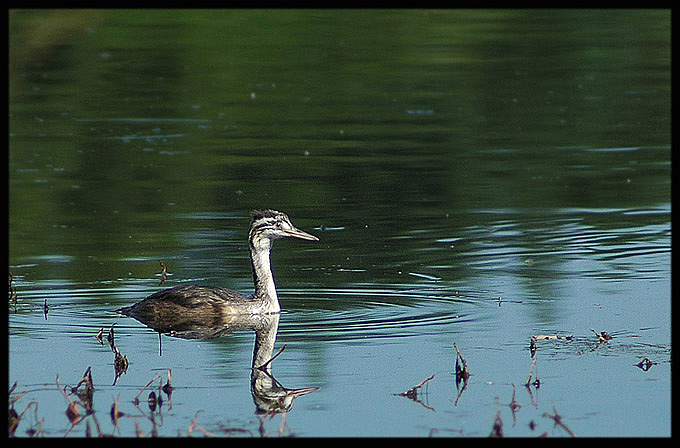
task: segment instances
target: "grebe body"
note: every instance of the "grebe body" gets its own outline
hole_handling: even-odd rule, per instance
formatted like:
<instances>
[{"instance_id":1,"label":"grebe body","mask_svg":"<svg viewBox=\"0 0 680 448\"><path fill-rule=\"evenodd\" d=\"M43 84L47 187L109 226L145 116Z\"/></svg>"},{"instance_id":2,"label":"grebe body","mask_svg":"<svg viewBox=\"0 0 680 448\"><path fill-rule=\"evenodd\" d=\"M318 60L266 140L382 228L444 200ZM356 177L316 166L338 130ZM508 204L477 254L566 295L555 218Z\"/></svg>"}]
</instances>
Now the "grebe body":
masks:
<instances>
[{"instance_id":1,"label":"grebe body","mask_svg":"<svg viewBox=\"0 0 680 448\"><path fill-rule=\"evenodd\" d=\"M271 268L271 253L273 241L280 238L289 237L312 241L318 241L317 237L296 228L285 213L268 209L251 212L252 219L249 234L249 246L255 289L253 295L247 297L235 291L226 288L194 285L183 285L157 292L134 305L115 310L121 314L143 320L170 318L177 316L200 319L221 314L263 314L278 313L280 309L276 288Z\"/></svg>"}]
</instances>

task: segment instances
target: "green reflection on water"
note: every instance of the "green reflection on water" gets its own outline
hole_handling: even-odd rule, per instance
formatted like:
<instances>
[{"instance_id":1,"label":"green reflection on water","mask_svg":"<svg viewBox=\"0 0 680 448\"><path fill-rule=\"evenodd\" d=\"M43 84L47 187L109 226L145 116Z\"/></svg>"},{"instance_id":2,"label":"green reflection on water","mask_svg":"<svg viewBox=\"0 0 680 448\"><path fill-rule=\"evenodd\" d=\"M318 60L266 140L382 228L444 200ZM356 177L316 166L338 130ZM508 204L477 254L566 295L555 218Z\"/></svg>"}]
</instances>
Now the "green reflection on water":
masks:
<instances>
[{"instance_id":1,"label":"green reflection on water","mask_svg":"<svg viewBox=\"0 0 680 448\"><path fill-rule=\"evenodd\" d=\"M32 256L67 254L85 263L78 267L86 278L119 276L118 268L100 266L120 259L175 254L186 245L178 234L215 229L214 225L177 218L192 213L228 213L245 218L249 209L262 206L284 209L303 226L343 226L349 230L332 235L332 243L353 251L369 248L368 266L384 262L385 241L427 228L434 218L443 237L454 237L485 220L469 211L580 208L644 208L669 203L670 85L669 11L399 10L378 11L128 10L13 10L10 15L10 263ZM223 223L236 241L245 239L246 218ZM396 259L409 256L413 248L407 244L391 250L404 250ZM636 148L631 151L599 151L614 148Z\"/></svg>"}]
</instances>

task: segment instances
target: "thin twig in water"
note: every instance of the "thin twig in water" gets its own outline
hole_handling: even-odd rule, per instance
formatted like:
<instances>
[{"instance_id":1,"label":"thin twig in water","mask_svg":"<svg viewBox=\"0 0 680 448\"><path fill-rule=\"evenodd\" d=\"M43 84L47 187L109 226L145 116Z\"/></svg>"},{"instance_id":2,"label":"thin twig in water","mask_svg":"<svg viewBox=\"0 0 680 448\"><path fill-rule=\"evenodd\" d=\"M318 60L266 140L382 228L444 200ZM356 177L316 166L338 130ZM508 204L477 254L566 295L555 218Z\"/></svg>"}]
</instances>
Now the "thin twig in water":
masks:
<instances>
[{"instance_id":1,"label":"thin twig in water","mask_svg":"<svg viewBox=\"0 0 680 448\"><path fill-rule=\"evenodd\" d=\"M512 398L510 403L509 404L509 405L513 412L521 408L521 404L516 399L516 391L515 386L516 385L512 384L513 390Z\"/></svg>"},{"instance_id":2,"label":"thin twig in water","mask_svg":"<svg viewBox=\"0 0 680 448\"><path fill-rule=\"evenodd\" d=\"M572 437L576 437L574 433L562 422L562 416L559 415L554 406L553 407L554 414L545 413L544 412L543 417L549 418L553 420L555 426L559 426L563 429Z\"/></svg>"},{"instance_id":3,"label":"thin twig in water","mask_svg":"<svg viewBox=\"0 0 680 448\"><path fill-rule=\"evenodd\" d=\"M216 436L214 434L209 432L196 423L197 418L199 413L203 411L202 410L198 410L195 414L193 418L187 431L187 436L190 436L194 429L194 428L197 429L202 432L205 436L214 437Z\"/></svg>"},{"instance_id":4,"label":"thin twig in water","mask_svg":"<svg viewBox=\"0 0 680 448\"><path fill-rule=\"evenodd\" d=\"M466 360L463 357L455 342L454 344L454 348L457 354L456 363L456 377L457 383L463 380L465 386L469 378L469 371ZM459 364L459 359L463 367L461 368Z\"/></svg>"},{"instance_id":5,"label":"thin twig in water","mask_svg":"<svg viewBox=\"0 0 680 448\"><path fill-rule=\"evenodd\" d=\"M285 343L282 348L271 358L260 366L258 367L253 367L252 370L257 370L263 373L272 380L277 387L285 388L267 369L268 365L284 351L286 347Z\"/></svg>"},{"instance_id":6,"label":"thin twig in water","mask_svg":"<svg viewBox=\"0 0 680 448\"><path fill-rule=\"evenodd\" d=\"M138 405L139 401L139 397L145 389L155 381L160 378L161 378L161 374L157 375L147 382L148 383L144 386L142 388L134 398L133 401L132 399L133 404Z\"/></svg>"},{"instance_id":7,"label":"thin twig in water","mask_svg":"<svg viewBox=\"0 0 680 448\"><path fill-rule=\"evenodd\" d=\"M503 424L500 413L500 409L496 415L494 421L491 432L488 437L497 438L502 438L503 436L503 430L502 428Z\"/></svg>"},{"instance_id":8,"label":"thin twig in water","mask_svg":"<svg viewBox=\"0 0 680 448\"><path fill-rule=\"evenodd\" d=\"M117 396L112 405L110 412L111 419L115 427L116 426L117 427L119 418L125 415L126 414L121 411L120 411L118 406L119 398Z\"/></svg>"},{"instance_id":9,"label":"thin twig in water","mask_svg":"<svg viewBox=\"0 0 680 448\"><path fill-rule=\"evenodd\" d=\"M531 380L532 378L535 365L536 365L537 359L538 358L534 357L530 366L530 371L527 379L525 383L525 387L529 388L531 384Z\"/></svg>"},{"instance_id":10,"label":"thin twig in water","mask_svg":"<svg viewBox=\"0 0 680 448\"><path fill-rule=\"evenodd\" d=\"M599 333L593 329L591 329L595 334L598 338L600 343L605 343L613 338L613 337L606 332L607 331L601 331L603 332Z\"/></svg>"},{"instance_id":11,"label":"thin twig in water","mask_svg":"<svg viewBox=\"0 0 680 448\"><path fill-rule=\"evenodd\" d=\"M12 437L23 416L28 410L29 408L34 407L35 420L37 418L38 402L34 401L30 401L26 406L22 412L18 414L16 412L10 404L9 411L9 424L8 433L10 437ZM41 419L39 428L32 433L33 436L37 435L37 434L42 426L42 419ZM24 393L20 394L23 395Z\"/></svg>"},{"instance_id":12,"label":"thin twig in water","mask_svg":"<svg viewBox=\"0 0 680 448\"><path fill-rule=\"evenodd\" d=\"M168 399L168 408L172 410L172 399L171 395L174 388L171 383L171 369L167 369L167 379L166 384L162 386L161 390L167 395Z\"/></svg>"},{"instance_id":13,"label":"thin twig in water","mask_svg":"<svg viewBox=\"0 0 680 448\"><path fill-rule=\"evenodd\" d=\"M284 344L279 350L276 354L263 364L260 366L255 368L264 372L270 363L272 363L286 348L286 344Z\"/></svg>"},{"instance_id":14,"label":"thin twig in water","mask_svg":"<svg viewBox=\"0 0 680 448\"><path fill-rule=\"evenodd\" d=\"M423 380L413 387L411 390L413 390L417 389L421 387L426 383L434 378L434 374L429 377Z\"/></svg>"},{"instance_id":15,"label":"thin twig in water","mask_svg":"<svg viewBox=\"0 0 680 448\"><path fill-rule=\"evenodd\" d=\"M418 398L418 390L429 381L434 378L434 374L429 377L421 381L416 385L406 391L399 393L393 395L398 396L403 396L408 398L419 403L424 407L433 411L435 410L431 407L426 405Z\"/></svg>"},{"instance_id":16,"label":"thin twig in water","mask_svg":"<svg viewBox=\"0 0 680 448\"><path fill-rule=\"evenodd\" d=\"M535 336L531 336L530 341L530 352L532 359L535 355L537 350L536 338Z\"/></svg>"},{"instance_id":17,"label":"thin twig in water","mask_svg":"<svg viewBox=\"0 0 680 448\"><path fill-rule=\"evenodd\" d=\"M80 412L77 407L77 403L70 399L67 393L60 387L59 382L59 376L57 373L56 378L56 384L57 388L67 400L69 404L65 412L68 419L71 424L71 426L67 432L67 435L71 430L81 419Z\"/></svg>"},{"instance_id":18,"label":"thin twig in water","mask_svg":"<svg viewBox=\"0 0 680 448\"><path fill-rule=\"evenodd\" d=\"M107 340L112 350L115 351L114 346L115 348L114 335L114 327L116 324L117 323L113 323L107 335Z\"/></svg>"},{"instance_id":19,"label":"thin twig in water","mask_svg":"<svg viewBox=\"0 0 680 448\"><path fill-rule=\"evenodd\" d=\"M159 262L162 269L161 276L161 280L159 284L159 286L163 285L163 284L167 278L167 274L166 276L167 271L167 267L160 259Z\"/></svg>"}]
</instances>

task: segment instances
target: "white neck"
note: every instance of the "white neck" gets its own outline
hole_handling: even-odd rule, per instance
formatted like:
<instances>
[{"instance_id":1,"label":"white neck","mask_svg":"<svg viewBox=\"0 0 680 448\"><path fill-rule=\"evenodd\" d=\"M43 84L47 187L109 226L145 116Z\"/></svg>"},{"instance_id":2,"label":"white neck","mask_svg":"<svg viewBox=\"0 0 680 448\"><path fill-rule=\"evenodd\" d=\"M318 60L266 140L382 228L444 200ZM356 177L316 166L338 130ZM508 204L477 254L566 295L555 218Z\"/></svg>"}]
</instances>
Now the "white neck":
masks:
<instances>
[{"instance_id":1,"label":"white neck","mask_svg":"<svg viewBox=\"0 0 680 448\"><path fill-rule=\"evenodd\" d=\"M272 242L267 238L259 238L252 241L250 249L255 287L255 297L264 300L270 304L269 312L279 312L280 308L275 284L271 268L270 258Z\"/></svg>"}]
</instances>

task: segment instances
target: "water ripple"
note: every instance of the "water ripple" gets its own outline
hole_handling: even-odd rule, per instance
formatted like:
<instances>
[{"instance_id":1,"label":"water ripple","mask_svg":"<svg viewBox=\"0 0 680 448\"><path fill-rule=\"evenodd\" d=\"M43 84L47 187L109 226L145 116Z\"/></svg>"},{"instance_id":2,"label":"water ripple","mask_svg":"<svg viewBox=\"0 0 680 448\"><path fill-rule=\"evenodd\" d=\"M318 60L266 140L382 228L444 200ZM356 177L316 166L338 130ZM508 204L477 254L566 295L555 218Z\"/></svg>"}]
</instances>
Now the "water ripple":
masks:
<instances>
[{"instance_id":1,"label":"water ripple","mask_svg":"<svg viewBox=\"0 0 680 448\"><path fill-rule=\"evenodd\" d=\"M475 309L485 304L484 300L474 297L468 292L462 294L444 285L434 291L411 288L407 289L403 287L394 289L384 288L357 288L326 290L321 289L293 291L285 290L282 297L284 311L281 323L282 337L305 340L344 341L375 338L390 338L429 334L435 334L462 322L481 319Z\"/></svg>"},{"instance_id":2,"label":"water ripple","mask_svg":"<svg viewBox=\"0 0 680 448\"><path fill-rule=\"evenodd\" d=\"M283 310L280 331L283 338L303 340L345 341L374 338L389 338L438 333L460 323L481 319L478 309L491 303L490 298L479 292L454 290L449 284L423 284L380 286L368 285L339 289L323 288L283 289L279 291ZM16 314L10 316L12 334L29 333L39 338L46 337L54 332L73 337L93 337L101 327L107 329L116 322L122 333L140 327L131 321L122 322L112 310L136 301L152 292L141 285L116 287L78 288L70 289L65 285L21 291ZM43 317L43 303L48 303L47 318Z\"/></svg>"}]
</instances>

